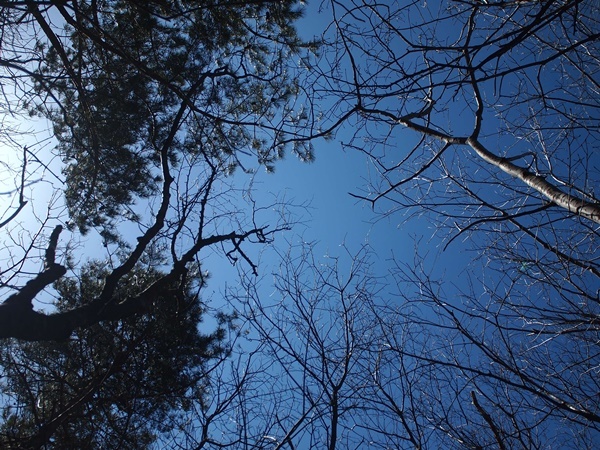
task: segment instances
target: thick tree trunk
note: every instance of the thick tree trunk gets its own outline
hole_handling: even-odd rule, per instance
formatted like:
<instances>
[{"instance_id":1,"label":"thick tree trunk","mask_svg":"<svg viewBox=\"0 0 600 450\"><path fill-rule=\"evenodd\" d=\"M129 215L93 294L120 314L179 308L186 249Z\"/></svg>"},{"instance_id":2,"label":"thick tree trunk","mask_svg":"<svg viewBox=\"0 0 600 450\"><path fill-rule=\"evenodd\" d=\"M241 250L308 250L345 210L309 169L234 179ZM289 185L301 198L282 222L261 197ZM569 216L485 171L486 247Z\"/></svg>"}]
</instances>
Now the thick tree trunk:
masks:
<instances>
[{"instance_id":1,"label":"thick tree trunk","mask_svg":"<svg viewBox=\"0 0 600 450\"><path fill-rule=\"evenodd\" d=\"M149 312L153 302L153 295L141 295L141 296L129 298L119 303L111 303L106 306L93 301L89 304L69 311L51 314L46 314L35 311L31 308L19 303L11 303L5 302L0 305L0 339L9 338L15 338L28 341L59 341L68 339L77 328L84 328L106 320L120 320L138 314L144 314Z\"/></svg>"}]
</instances>

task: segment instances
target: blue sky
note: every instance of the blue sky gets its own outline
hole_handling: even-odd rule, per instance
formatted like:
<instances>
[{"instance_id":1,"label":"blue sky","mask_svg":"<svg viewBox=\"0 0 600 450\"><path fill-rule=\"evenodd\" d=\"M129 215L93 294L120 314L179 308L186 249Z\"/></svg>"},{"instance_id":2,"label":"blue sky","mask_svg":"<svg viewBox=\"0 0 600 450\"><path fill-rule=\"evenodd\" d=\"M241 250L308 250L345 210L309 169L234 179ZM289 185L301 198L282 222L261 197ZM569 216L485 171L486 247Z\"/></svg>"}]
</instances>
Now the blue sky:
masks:
<instances>
[{"instance_id":1,"label":"blue sky","mask_svg":"<svg viewBox=\"0 0 600 450\"><path fill-rule=\"evenodd\" d=\"M326 261L327 256L342 257L342 268L350 261L343 244L351 256L367 242L373 253L370 269L374 276L384 276L395 266L392 260L412 267L419 258L425 258L425 270L442 279L446 295L441 299L459 307L463 299L457 295L461 289L472 290L474 302L491 303L495 296L502 299L514 273L520 277L519 270L529 270L519 260L506 262L502 259L496 267L508 267L507 272L494 271L478 261L470 267L471 259L480 256L474 251L465 251L480 242L493 246L493 240L487 241L489 236L505 238L507 245L520 245L520 235L485 231L465 245L466 233L454 241L446 250L442 251L449 228L439 230L432 214L408 218L402 210L389 215L381 214L394 205L384 199L372 210L370 204L352 197L350 193L363 193L372 175L375 182L378 176L367 156L358 150L343 149L342 142L350 142L355 131L353 122L338 129L333 140L318 139L314 142L315 161L311 163L300 162L290 151L284 159L276 163L274 173L268 173L260 167L254 175L237 172L230 180L236 189L231 194L232 203L223 203L224 207L234 210L245 207L243 191L250 186L258 207L268 207L275 201L287 202L293 214L292 222L297 222L291 230L276 234L273 246L284 253L289 245L309 243L315 256ZM447 162L456 170L465 170L491 204L505 194L509 198L515 191L526 192L519 184L498 176L497 168L469 160L470 154L463 152L466 146L447 151ZM240 258L238 267L233 267L219 248L201 251L200 259L211 276L202 298L214 309L230 308L223 301L225 287L238 287L237 269L249 271L250 267ZM47 213L51 183L55 189L62 186L46 171L46 181L33 184L27 191L34 200L19 218L33 236ZM272 248L258 245L246 250L259 265L258 270L265 301L269 303L273 290L270 274L279 270L280 260ZM488 143L497 151L509 154L529 149L530 142L514 139L504 146L506 136L498 133L499 121L491 115L485 122ZM109 255L93 232L80 243L77 236L65 231L61 238L61 246L71 245L70 239L75 238L77 263L88 257L101 258ZM469 133L473 124L472 100L464 98L439 111L449 116L449 129L454 125L462 132ZM305 38L317 37L331 20L328 13L317 13L318 2L310 2L307 15L297 27ZM395 127L401 131L388 140L387 156L396 162L412 148L414 136L402 127ZM18 173L20 147L1 149L4 157L10 150L16 157L11 160L14 170L13 174L0 180L0 201L12 198L1 193L9 191L15 185L10 177ZM57 199L45 232L64 219L61 201ZM41 243L31 254L40 257L27 269L33 274L40 270L44 247ZM263 211L262 222L274 226L277 210ZM399 288L390 277L390 298L393 303L404 291L392 293ZM127 228L126 239L133 244L138 233L134 228ZM406 288L408 299L420 286L412 284ZM391 96L386 100L386 107L395 108L395 97ZM29 242L26 234L15 233L12 238ZM498 188L497 179L506 182L507 193ZM540 201L537 197L525 194L532 203ZM433 179L443 178L433 167ZM435 14L434 5L429 12L418 5L416 9ZM529 295L525 285L518 294ZM25 128L44 126L30 122ZM49 142L44 142L44 153L50 149ZM419 167L417 157L409 167ZM46 297L39 298L43 302L52 298L48 292ZM206 328L215 324L207 317ZM534 292L544 301L544 293ZM413 300L421 300L417 291ZM352 143L359 146L362 142L358 139ZM529 244L533 251L540 251L533 245ZM444 192L444 184L436 193ZM439 333L446 339L445 331ZM421 157L428 156L425 150ZM41 237L38 242L47 242Z\"/></svg>"},{"instance_id":2,"label":"blue sky","mask_svg":"<svg viewBox=\"0 0 600 450\"><path fill-rule=\"evenodd\" d=\"M376 256L373 272L384 275L391 265L389 260L393 256L399 261L410 264L414 260L417 242L419 256L429 255L429 266L439 274L448 270L457 275L466 261L456 264L460 246L459 241L442 254L438 254L440 243L433 223L422 217L407 221L401 212L386 217L376 214L369 203L353 198L350 193L363 193L373 169L366 155L355 150L343 149L341 142L349 141L354 131L352 123L339 128L333 140L320 139L314 142L315 162L303 163L290 152L276 164L274 173L268 173L260 167L253 176L239 172L234 176L236 187L246 187L252 182L258 206L266 206L276 198L302 207L293 209L299 222L292 230L278 235L275 244L280 249L290 244L309 241L315 248L315 255L341 255L340 245L345 244L352 253L367 242ZM49 202L53 200L55 209L51 215L60 215L62 208L60 199L47 197L61 184L47 171L43 182L32 184L27 191L33 200L19 218L33 234L37 229L39 220L46 216ZM216 249L206 261L205 268L213 275L206 292L215 299L220 297L225 285L234 282L236 270ZM318 12L319 2L309 2L307 12L297 28L305 39L319 37L331 19L329 11ZM54 142L44 136L46 125L39 119L34 118L20 124L21 130L36 133L35 140L43 142L34 149L48 155ZM99 257L107 253L93 232L79 243L80 258ZM4 161L10 161L13 168L18 170L21 155L19 146L10 147L4 146L1 150ZM260 275L268 275L278 263L266 252L261 260ZM1 191L8 191L16 185L13 179L17 171L3 180ZM19 145L32 144L27 132L19 140ZM73 237L65 231L60 238L64 246ZM60 175L59 160L54 159L51 168ZM135 243L135 230L125 238ZM29 169L39 168L34 161L29 161ZM12 196L2 194L0 201L8 201ZM57 220L49 220L48 227L52 228ZM378 203L376 210L381 213L382 209ZM403 150L401 146L397 150L400 155Z\"/></svg>"},{"instance_id":3,"label":"blue sky","mask_svg":"<svg viewBox=\"0 0 600 450\"><path fill-rule=\"evenodd\" d=\"M317 139L314 143L315 161L311 163L300 162L290 151L283 160L277 162L274 173L267 173L260 168L253 180L258 198L266 203L274 197L290 199L292 203L309 205L304 211L299 211L303 223L284 235L294 244L301 240L312 243L316 246L317 254L336 256L342 243L351 251L357 251L365 242L371 247L379 264L372 270L382 275L388 271L392 255L398 261L410 264L415 260L415 252L427 259L427 266L439 275L448 273L455 277L465 268L471 258L470 254L462 251L461 239L456 240L446 251L440 252L443 245L442 238L448 230L440 232L432 221L423 216L415 216L408 220L401 210L386 217L382 213L393 206L383 200L374 207L368 202L352 197L349 193L360 194L366 193L371 178L377 182L380 177L365 153L343 147L342 142L350 142L355 131L355 123L349 122L340 127L332 140ZM306 39L319 38L328 26L331 32L331 10L321 10L321 1L311 1L306 3L306 15L299 21L298 30L301 36ZM395 158L401 158L419 137L405 129L395 142ZM275 245L282 245L283 235ZM262 274L270 269L263 267Z\"/></svg>"}]
</instances>

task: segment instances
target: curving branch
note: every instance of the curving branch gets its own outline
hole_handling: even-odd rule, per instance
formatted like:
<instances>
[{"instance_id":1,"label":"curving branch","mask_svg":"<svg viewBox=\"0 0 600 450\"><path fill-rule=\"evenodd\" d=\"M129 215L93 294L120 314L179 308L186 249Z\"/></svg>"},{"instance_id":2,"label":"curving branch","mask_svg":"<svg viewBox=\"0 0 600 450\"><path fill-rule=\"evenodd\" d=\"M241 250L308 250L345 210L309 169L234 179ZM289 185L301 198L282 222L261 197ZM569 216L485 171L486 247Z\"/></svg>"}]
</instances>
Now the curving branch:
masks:
<instances>
[{"instance_id":1,"label":"curving branch","mask_svg":"<svg viewBox=\"0 0 600 450\"><path fill-rule=\"evenodd\" d=\"M104 293L80 307L68 311L49 314L33 310L32 301L41 291L64 275L67 269L55 263L28 283L17 293L8 298L0 307L0 339L12 337L30 341L58 341L68 339L77 328L86 328L98 323L109 320L121 320L134 315L149 313L155 307L160 307L156 302L158 298L175 296L172 287L174 281L180 280L187 274L187 266L202 249L212 245L229 242L233 245L235 252L239 252L256 272L256 267L241 249L241 243L255 236L259 242L265 242L266 237L282 229L277 229L266 233L264 228L257 228L243 233L231 233L210 236L199 240L177 261L173 265L170 271L153 283L139 295L131 296L124 299L111 297L107 299Z\"/></svg>"},{"instance_id":2,"label":"curving branch","mask_svg":"<svg viewBox=\"0 0 600 450\"><path fill-rule=\"evenodd\" d=\"M466 141L476 153L485 161L493 165L509 175L521 181L534 189L553 203L577 215L590 220L596 223L600 224L600 204L586 201L573 195L567 193L559 189L549 182L542 176L537 175L511 162L509 159L500 157L491 152L475 138L470 138Z\"/></svg>"}]
</instances>

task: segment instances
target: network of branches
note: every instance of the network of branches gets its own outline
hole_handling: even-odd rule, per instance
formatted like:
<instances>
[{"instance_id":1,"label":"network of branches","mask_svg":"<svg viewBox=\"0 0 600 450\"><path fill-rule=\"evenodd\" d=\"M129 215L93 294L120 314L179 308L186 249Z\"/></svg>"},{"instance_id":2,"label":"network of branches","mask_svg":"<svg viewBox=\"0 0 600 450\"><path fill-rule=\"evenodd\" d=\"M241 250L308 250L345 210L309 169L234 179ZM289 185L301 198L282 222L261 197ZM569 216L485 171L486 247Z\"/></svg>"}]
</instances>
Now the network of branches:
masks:
<instances>
[{"instance_id":1,"label":"network of branches","mask_svg":"<svg viewBox=\"0 0 600 450\"><path fill-rule=\"evenodd\" d=\"M600 96L600 7L593 0L418 0L408 1L326 0L306 6L301 0L55 0L0 1L1 144L7 156L1 162L0 339L0 447L9 449L94 448L212 448L593 449L600 443L599 369L600 311L600 160L598 156ZM312 162L315 141L324 138L367 158L369 181L349 195L371 207L374 220L427 222L433 229L415 239L414 251L390 247L387 255L375 255L368 245L345 244L338 255L318 258L311 242L286 247L295 219L284 200L260 205L249 186L256 170L274 171L286 152ZM215 256L236 267L239 278L221 290L219 308L212 308L204 296ZM474 254L458 280L448 280L428 255L436 251ZM263 250L276 260L272 276L258 277ZM315 15L328 18L325 29L316 29ZM320 38L304 39L306 29Z\"/></svg>"}]
</instances>

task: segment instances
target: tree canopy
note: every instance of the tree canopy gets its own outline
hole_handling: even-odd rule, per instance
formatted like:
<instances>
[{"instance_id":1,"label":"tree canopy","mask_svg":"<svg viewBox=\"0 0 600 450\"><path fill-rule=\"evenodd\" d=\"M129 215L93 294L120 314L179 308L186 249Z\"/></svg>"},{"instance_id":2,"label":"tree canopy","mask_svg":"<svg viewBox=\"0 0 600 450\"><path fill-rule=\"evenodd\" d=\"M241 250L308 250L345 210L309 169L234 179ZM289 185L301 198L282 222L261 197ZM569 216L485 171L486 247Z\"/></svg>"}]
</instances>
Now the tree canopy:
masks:
<instances>
[{"instance_id":1,"label":"tree canopy","mask_svg":"<svg viewBox=\"0 0 600 450\"><path fill-rule=\"evenodd\" d=\"M24 108L51 121L58 145L52 152L62 160L62 178L67 218L63 224L84 234L94 227L102 238L104 246L117 245L119 255L99 295L71 311L49 316L31 311L32 300L45 288L65 275L66 269L54 256L61 225L54 227L44 262L47 267L4 303L0 319L4 335L36 340L67 338L76 327L84 327L108 318L118 318L141 311L163 287L185 276L188 266L202 248L227 241L234 247L229 254L242 253L241 243L250 238L265 242L269 233L255 223L247 231L238 223L223 232L214 211L215 184L238 167L251 171L256 164L271 167L289 144L304 158L310 158L312 151L304 133L310 119L293 115L300 86L291 57L313 46L298 39L292 24L300 15L294 2L267 1L234 3L194 2L29 2L8 3L3 8L5 38L2 59L7 78L15 88L10 109ZM169 256L160 264L172 267L143 294L117 302L114 294L124 278L151 248L169 248ZM122 240L120 227L135 225L138 229L136 242ZM29 150L24 155L23 167L28 159L41 160ZM6 271L5 276L14 276L20 265ZM36 326L22 326L24 320Z\"/></svg>"},{"instance_id":2,"label":"tree canopy","mask_svg":"<svg viewBox=\"0 0 600 450\"><path fill-rule=\"evenodd\" d=\"M0 219L3 244L0 272L0 391L3 405L0 438L2 448L322 448L491 449L596 448L600 438L598 392L600 292L600 220L598 143L600 8L594 1L448 0L408 1L324 0L307 8L302 0L53 1L0 1L0 68L3 121L0 144L13 153L0 163L2 181L11 180ZM373 221L384 218L395 224L426 219L433 235L419 234L411 250L396 248L390 231L388 254L376 256L367 244L347 243L324 259L315 255L316 243L269 245L295 222L284 199L263 204L238 180L259 170L273 171L287 152L312 162L316 138L327 138L368 159L368 181L349 195L372 208ZM203 296L210 277L209 253L237 266L239 278L224 287L218 308L212 310ZM473 259L454 281L429 256L439 251ZM329 19L318 40L306 40L297 28L305 10ZM272 273L257 278L262 249L275 259Z\"/></svg>"},{"instance_id":3,"label":"tree canopy","mask_svg":"<svg viewBox=\"0 0 600 450\"><path fill-rule=\"evenodd\" d=\"M47 120L51 127L51 136L38 131L19 136L20 129L4 130L4 144L22 148L19 170L7 162L4 168L18 174L12 200L0 220L7 248L0 280L4 301L0 306L0 337L11 339L2 353L3 395L7 402L1 433L2 446L13 448L141 448L151 445L157 434L177 426L177 415L204 401L211 367L227 356L229 343L224 340L230 321L226 313L217 313L209 330L200 332L205 309L200 293L208 275L201 257L209 248L256 271L248 245L268 243L278 230L289 227L284 214L279 222L266 223L257 210L232 207L238 200L229 177L237 168L250 173L258 167L270 168L289 149L306 160L313 157L309 139L315 119L299 113L302 79L296 73L300 63L315 46L298 38L293 24L302 14L296 1L215 2L211 1L91 1L85 2L1 2L3 109L21 122ZM27 198L28 186L45 186L52 190L45 214L38 215L39 199ZM76 233L105 249L102 260L84 252ZM52 138L51 150L43 144Z\"/></svg>"}]
</instances>

